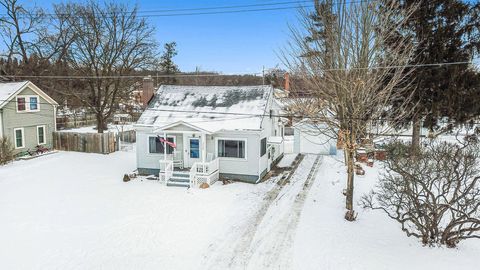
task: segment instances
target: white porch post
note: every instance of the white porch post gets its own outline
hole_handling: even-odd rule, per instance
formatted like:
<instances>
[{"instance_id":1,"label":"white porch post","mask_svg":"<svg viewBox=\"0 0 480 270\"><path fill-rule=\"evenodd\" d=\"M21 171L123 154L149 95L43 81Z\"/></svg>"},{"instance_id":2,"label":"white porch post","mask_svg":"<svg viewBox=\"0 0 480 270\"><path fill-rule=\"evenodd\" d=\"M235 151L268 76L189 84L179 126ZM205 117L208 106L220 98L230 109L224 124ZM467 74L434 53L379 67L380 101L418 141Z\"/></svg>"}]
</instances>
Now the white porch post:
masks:
<instances>
[{"instance_id":1,"label":"white porch post","mask_svg":"<svg viewBox=\"0 0 480 270\"><path fill-rule=\"evenodd\" d=\"M203 133L201 139L202 137L202 144L201 142L202 148L201 154L202 158L202 163L205 163L206 157L206 135L207 137L206 133Z\"/></svg>"},{"instance_id":2,"label":"white porch post","mask_svg":"<svg viewBox=\"0 0 480 270\"><path fill-rule=\"evenodd\" d=\"M164 145L164 161L168 160L167 159L167 146L166 142L167 138L166 132L164 132L164 138L165 142L163 143Z\"/></svg>"}]
</instances>

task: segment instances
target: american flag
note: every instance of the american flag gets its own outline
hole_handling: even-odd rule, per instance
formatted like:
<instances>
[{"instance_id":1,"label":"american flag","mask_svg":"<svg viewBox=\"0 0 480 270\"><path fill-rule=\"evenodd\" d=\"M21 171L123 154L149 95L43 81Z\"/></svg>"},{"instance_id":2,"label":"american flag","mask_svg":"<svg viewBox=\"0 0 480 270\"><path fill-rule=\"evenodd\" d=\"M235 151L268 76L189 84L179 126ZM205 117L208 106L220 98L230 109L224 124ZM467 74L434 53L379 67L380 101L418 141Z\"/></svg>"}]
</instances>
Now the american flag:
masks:
<instances>
[{"instance_id":1,"label":"american flag","mask_svg":"<svg viewBox=\"0 0 480 270\"><path fill-rule=\"evenodd\" d=\"M173 142L169 142L171 141L166 140L163 138L159 136L158 137L159 141L165 144L167 144L174 148L176 148L176 144Z\"/></svg>"}]
</instances>

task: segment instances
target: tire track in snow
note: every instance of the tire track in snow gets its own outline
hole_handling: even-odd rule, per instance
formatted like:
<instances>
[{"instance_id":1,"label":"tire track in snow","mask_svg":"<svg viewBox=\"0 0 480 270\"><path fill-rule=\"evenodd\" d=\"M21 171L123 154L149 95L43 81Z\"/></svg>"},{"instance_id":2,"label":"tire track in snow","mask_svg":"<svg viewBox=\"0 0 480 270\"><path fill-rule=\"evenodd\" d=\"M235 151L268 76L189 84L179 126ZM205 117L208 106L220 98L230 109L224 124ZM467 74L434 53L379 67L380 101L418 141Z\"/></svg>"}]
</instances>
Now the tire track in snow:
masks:
<instances>
[{"instance_id":1,"label":"tire track in snow","mask_svg":"<svg viewBox=\"0 0 480 270\"><path fill-rule=\"evenodd\" d=\"M290 269L291 267L293 252L292 248L297 227L306 198L317 173L321 160L321 156L317 156L307 176L304 180L300 190L294 190L289 194L289 199L284 202L284 209L289 203L291 207L286 212L281 212L278 216L264 219L268 225L257 231L257 237L250 247L252 254L246 269Z\"/></svg>"},{"instance_id":2,"label":"tire track in snow","mask_svg":"<svg viewBox=\"0 0 480 270\"><path fill-rule=\"evenodd\" d=\"M292 256L291 247L296 228L303 206L304 202L316 173L321 157L311 155L305 157L294 172L289 184L277 186L267 193L264 199L264 202L255 215L233 231L237 231L242 228L239 233L233 233L224 240L224 245L217 248L211 247L209 254L215 254L206 269L237 269L284 268L290 265L289 258Z\"/></svg>"}]
</instances>

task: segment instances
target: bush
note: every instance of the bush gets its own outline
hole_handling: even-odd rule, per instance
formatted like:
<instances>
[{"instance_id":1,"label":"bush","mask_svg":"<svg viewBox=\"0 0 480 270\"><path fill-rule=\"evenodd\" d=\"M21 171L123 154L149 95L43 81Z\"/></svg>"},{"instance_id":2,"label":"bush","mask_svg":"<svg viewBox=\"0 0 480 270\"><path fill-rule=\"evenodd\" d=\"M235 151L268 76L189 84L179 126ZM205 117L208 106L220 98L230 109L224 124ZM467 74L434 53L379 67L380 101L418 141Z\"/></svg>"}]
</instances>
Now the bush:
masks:
<instances>
[{"instance_id":1,"label":"bush","mask_svg":"<svg viewBox=\"0 0 480 270\"><path fill-rule=\"evenodd\" d=\"M362 198L361 203L365 208L383 211L391 218L399 222L403 231L409 236L417 237L426 245L445 245L449 247L454 247L462 240L473 238L480 238L480 150L477 144L471 141L467 141L461 144L431 142L412 158L408 153L408 146L397 143L389 146L389 155L385 163L386 170L381 177L379 183L373 191Z\"/></svg>"},{"instance_id":2,"label":"bush","mask_svg":"<svg viewBox=\"0 0 480 270\"><path fill-rule=\"evenodd\" d=\"M13 160L14 158L14 150L10 140L4 137L5 138L0 138L0 165L3 165Z\"/></svg>"}]
</instances>

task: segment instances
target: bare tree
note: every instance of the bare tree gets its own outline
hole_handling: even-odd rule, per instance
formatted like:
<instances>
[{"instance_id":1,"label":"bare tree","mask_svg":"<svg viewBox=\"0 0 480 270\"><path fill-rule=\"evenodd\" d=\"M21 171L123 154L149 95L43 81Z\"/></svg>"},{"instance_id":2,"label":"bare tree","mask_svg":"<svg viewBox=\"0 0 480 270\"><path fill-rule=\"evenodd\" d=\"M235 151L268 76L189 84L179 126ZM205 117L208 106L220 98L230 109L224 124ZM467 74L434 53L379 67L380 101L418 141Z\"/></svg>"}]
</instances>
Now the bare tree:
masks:
<instances>
[{"instance_id":1,"label":"bare tree","mask_svg":"<svg viewBox=\"0 0 480 270\"><path fill-rule=\"evenodd\" d=\"M441 142L430 142L428 146L417 154L413 163L409 153L409 145L397 142L390 146L389 157L386 162L386 170L375 190L362 198L361 204L366 208L383 211L391 218L399 222L407 235L419 238L424 245L444 244L450 247L455 247L459 241L472 238L480 238L480 150L477 143L467 142L460 144Z\"/></svg>"},{"instance_id":2,"label":"bare tree","mask_svg":"<svg viewBox=\"0 0 480 270\"><path fill-rule=\"evenodd\" d=\"M408 72L405 66L409 60L413 45L407 37L398 33L400 26L404 24L411 12L400 11L393 2L387 5L375 0L354 2L326 0L322 1L316 0L314 12L302 11L301 16L303 25L302 29L292 29L292 41L283 54L285 63L297 81L292 81L292 96L289 107L291 113L311 120L311 124L317 127L318 131L334 139L340 139L344 142L345 158L348 175L346 193L346 219L351 221L355 219L353 206L354 170L354 155L359 144L359 139L374 136L369 133L369 127L379 119L388 117L390 125L408 113L402 106L398 106L395 112L389 110L389 104L407 89Z\"/></svg>"},{"instance_id":3,"label":"bare tree","mask_svg":"<svg viewBox=\"0 0 480 270\"><path fill-rule=\"evenodd\" d=\"M25 8L15 0L0 0L0 5L3 9L5 13L0 18L0 34L6 48L6 52L3 56L7 58L11 62L15 57L19 57L24 63L28 62L29 52L32 48L34 43L26 36L38 33L39 27L43 22L44 14L40 8L33 8L29 10Z\"/></svg>"},{"instance_id":4,"label":"bare tree","mask_svg":"<svg viewBox=\"0 0 480 270\"><path fill-rule=\"evenodd\" d=\"M157 45L153 38L154 30L144 19L137 16L137 8L130 9L127 5L112 3L100 4L94 1L81 4L61 4L54 7L57 17L65 27L74 33L65 56L65 61L73 73L69 75L81 77L85 82L79 85L85 87L87 91L80 91L74 87L68 87L65 94L75 98L96 114L98 132L102 133L106 126L107 120L117 108L118 104L122 101L129 98L133 82L124 76L131 74L136 71L149 67L153 64Z\"/></svg>"}]
</instances>

